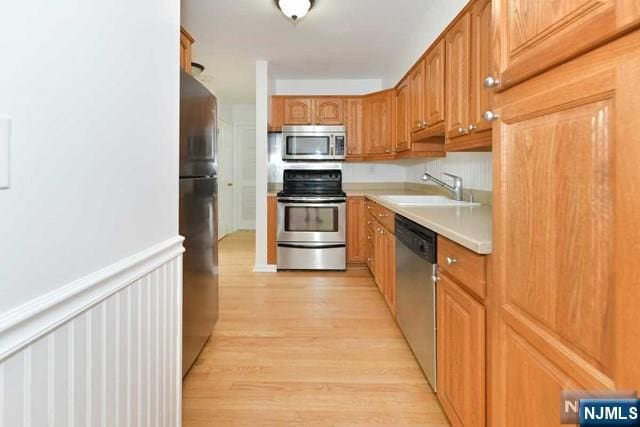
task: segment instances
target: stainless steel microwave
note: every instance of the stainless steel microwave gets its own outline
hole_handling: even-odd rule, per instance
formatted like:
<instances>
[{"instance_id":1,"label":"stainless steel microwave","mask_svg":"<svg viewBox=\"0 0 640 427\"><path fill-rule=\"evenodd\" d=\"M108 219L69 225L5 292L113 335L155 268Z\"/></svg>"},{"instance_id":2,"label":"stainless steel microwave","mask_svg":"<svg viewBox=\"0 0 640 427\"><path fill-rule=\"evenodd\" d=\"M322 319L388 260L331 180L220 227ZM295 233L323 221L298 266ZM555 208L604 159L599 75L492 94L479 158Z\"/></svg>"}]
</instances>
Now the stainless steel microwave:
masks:
<instances>
[{"instance_id":1,"label":"stainless steel microwave","mask_svg":"<svg viewBox=\"0 0 640 427\"><path fill-rule=\"evenodd\" d=\"M332 161L345 159L346 147L346 130L344 126L283 126L282 130L283 140L282 144L283 150L282 156L283 160L321 161L325 160Z\"/></svg>"}]
</instances>

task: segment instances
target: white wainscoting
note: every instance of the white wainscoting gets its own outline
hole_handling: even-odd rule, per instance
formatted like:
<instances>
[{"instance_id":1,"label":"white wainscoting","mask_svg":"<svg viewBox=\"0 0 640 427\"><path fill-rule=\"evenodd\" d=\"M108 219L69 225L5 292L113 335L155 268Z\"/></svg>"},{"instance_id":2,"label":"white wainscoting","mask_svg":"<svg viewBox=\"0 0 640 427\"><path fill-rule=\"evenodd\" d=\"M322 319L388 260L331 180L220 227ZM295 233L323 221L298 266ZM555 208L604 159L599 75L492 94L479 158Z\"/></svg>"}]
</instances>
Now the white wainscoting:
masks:
<instances>
[{"instance_id":1,"label":"white wainscoting","mask_svg":"<svg viewBox=\"0 0 640 427\"><path fill-rule=\"evenodd\" d=\"M182 238L176 238L129 258L0 317L0 427L26 426L39 427L43 426L70 427L181 426L181 418Z\"/></svg>"}]
</instances>

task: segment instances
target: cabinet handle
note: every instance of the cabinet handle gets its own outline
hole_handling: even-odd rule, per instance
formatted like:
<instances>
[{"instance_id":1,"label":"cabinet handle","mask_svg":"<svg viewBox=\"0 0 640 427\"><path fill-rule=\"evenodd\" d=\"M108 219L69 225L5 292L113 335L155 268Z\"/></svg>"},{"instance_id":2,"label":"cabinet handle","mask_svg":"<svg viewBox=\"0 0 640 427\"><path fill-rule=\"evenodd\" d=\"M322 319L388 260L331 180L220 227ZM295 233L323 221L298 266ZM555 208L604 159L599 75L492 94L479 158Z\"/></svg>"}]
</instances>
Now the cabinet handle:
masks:
<instances>
[{"instance_id":1,"label":"cabinet handle","mask_svg":"<svg viewBox=\"0 0 640 427\"><path fill-rule=\"evenodd\" d=\"M491 76L488 77L484 79L484 87L488 89L491 89L497 87L499 84L499 80Z\"/></svg>"},{"instance_id":2,"label":"cabinet handle","mask_svg":"<svg viewBox=\"0 0 640 427\"><path fill-rule=\"evenodd\" d=\"M452 265L457 263L457 259L449 256L446 256L445 261L446 259L447 265Z\"/></svg>"},{"instance_id":3,"label":"cabinet handle","mask_svg":"<svg viewBox=\"0 0 640 427\"><path fill-rule=\"evenodd\" d=\"M463 134L467 133L467 129L463 127L459 127L458 130L459 134Z\"/></svg>"},{"instance_id":4,"label":"cabinet handle","mask_svg":"<svg viewBox=\"0 0 640 427\"><path fill-rule=\"evenodd\" d=\"M388 217L388 214L379 213L379 215L377 216L382 217Z\"/></svg>"},{"instance_id":5,"label":"cabinet handle","mask_svg":"<svg viewBox=\"0 0 640 427\"><path fill-rule=\"evenodd\" d=\"M483 117L484 120L489 122L498 119L498 115L492 111L488 110L489 111L484 112Z\"/></svg>"},{"instance_id":6,"label":"cabinet handle","mask_svg":"<svg viewBox=\"0 0 640 427\"><path fill-rule=\"evenodd\" d=\"M373 223L371 221L367 221L367 224L370 225Z\"/></svg>"},{"instance_id":7,"label":"cabinet handle","mask_svg":"<svg viewBox=\"0 0 640 427\"><path fill-rule=\"evenodd\" d=\"M385 234L384 229L379 229L380 234L383 235Z\"/></svg>"},{"instance_id":8,"label":"cabinet handle","mask_svg":"<svg viewBox=\"0 0 640 427\"><path fill-rule=\"evenodd\" d=\"M472 132L477 129L477 126L472 124L471 123L468 127L468 131L471 132Z\"/></svg>"},{"instance_id":9,"label":"cabinet handle","mask_svg":"<svg viewBox=\"0 0 640 427\"><path fill-rule=\"evenodd\" d=\"M424 121L422 122L423 126L423 129L426 129L429 125L428 121Z\"/></svg>"},{"instance_id":10,"label":"cabinet handle","mask_svg":"<svg viewBox=\"0 0 640 427\"><path fill-rule=\"evenodd\" d=\"M367 239L370 240L372 239L372 236L367 236Z\"/></svg>"},{"instance_id":11,"label":"cabinet handle","mask_svg":"<svg viewBox=\"0 0 640 427\"><path fill-rule=\"evenodd\" d=\"M373 262L373 258L369 257L368 259L367 257L367 262Z\"/></svg>"},{"instance_id":12,"label":"cabinet handle","mask_svg":"<svg viewBox=\"0 0 640 427\"><path fill-rule=\"evenodd\" d=\"M390 149L385 149L385 152L388 153L390 152Z\"/></svg>"}]
</instances>

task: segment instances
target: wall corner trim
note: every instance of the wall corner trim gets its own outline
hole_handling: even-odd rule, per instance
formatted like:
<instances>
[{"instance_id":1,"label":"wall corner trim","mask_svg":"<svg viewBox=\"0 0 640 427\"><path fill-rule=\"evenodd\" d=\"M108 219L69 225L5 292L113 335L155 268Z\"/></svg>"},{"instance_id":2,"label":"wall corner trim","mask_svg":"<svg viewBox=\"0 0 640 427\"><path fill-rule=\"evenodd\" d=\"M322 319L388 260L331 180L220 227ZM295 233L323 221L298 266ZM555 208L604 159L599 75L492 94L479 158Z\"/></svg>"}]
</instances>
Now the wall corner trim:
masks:
<instances>
[{"instance_id":1,"label":"wall corner trim","mask_svg":"<svg viewBox=\"0 0 640 427\"><path fill-rule=\"evenodd\" d=\"M166 263L184 253L183 237L176 236L128 257L86 276L62 286L55 290L32 300L0 315L0 363L4 360L73 318L92 307Z\"/></svg>"}]
</instances>

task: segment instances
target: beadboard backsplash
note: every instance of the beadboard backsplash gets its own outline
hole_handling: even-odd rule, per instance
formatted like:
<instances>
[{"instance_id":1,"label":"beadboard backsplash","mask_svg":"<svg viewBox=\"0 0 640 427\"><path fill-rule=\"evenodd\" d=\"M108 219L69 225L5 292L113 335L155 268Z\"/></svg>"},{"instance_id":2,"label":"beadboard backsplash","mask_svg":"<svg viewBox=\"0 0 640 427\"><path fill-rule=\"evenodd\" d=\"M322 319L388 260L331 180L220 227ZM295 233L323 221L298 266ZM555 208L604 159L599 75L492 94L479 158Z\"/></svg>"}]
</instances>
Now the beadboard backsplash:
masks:
<instances>
[{"instance_id":1,"label":"beadboard backsplash","mask_svg":"<svg viewBox=\"0 0 640 427\"><path fill-rule=\"evenodd\" d=\"M463 186L466 188L487 191L492 191L492 153L448 153L446 158L431 159L427 160L423 163L406 167L406 178L407 182L422 182L421 178L425 172L445 181L448 182L449 178L442 178L442 173L447 172L462 177L463 181Z\"/></svg>"}]
</instances>

